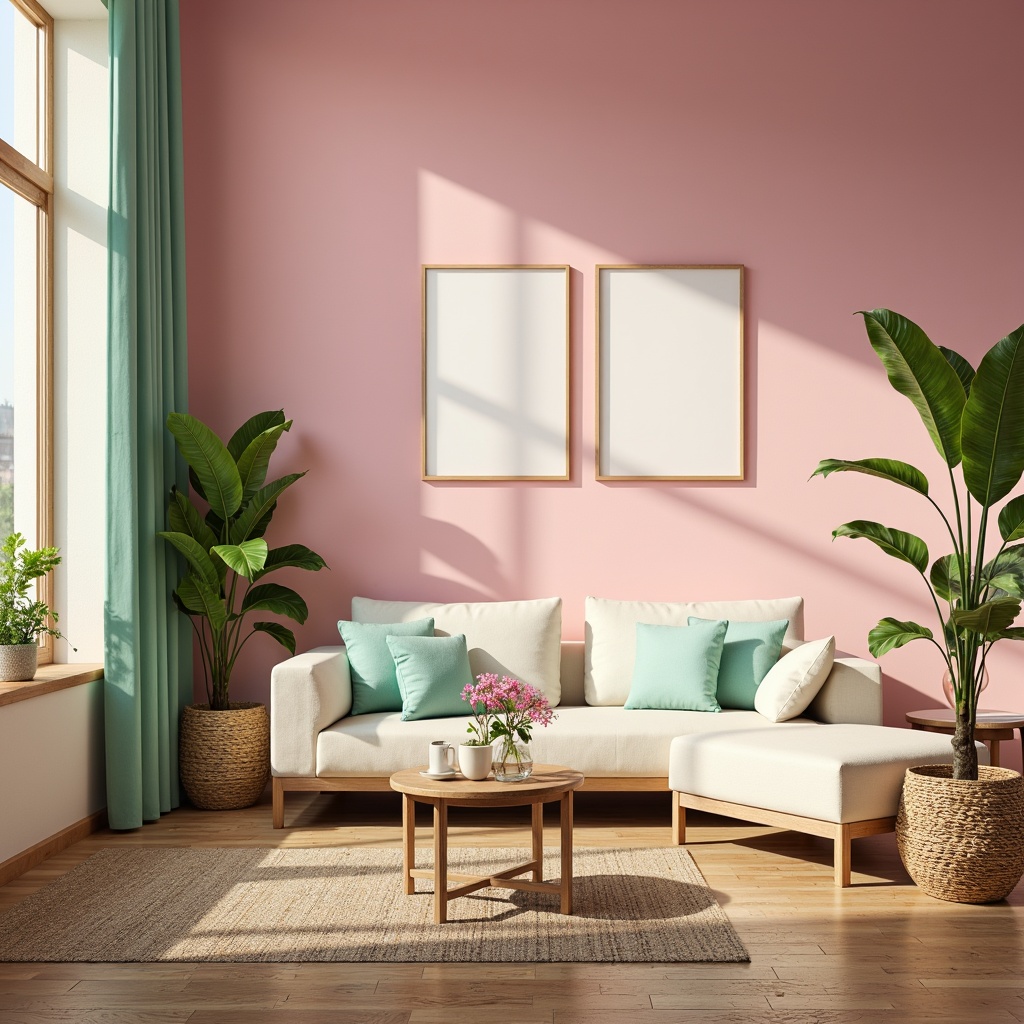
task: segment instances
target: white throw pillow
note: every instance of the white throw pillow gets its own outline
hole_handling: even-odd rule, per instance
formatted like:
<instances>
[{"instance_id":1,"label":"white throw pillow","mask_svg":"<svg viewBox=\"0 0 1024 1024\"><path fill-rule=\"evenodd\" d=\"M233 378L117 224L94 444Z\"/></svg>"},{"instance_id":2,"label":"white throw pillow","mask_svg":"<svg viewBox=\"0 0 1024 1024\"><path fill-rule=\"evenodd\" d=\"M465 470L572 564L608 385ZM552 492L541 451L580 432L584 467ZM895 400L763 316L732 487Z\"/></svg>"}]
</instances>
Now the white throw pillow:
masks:
<instances>
[{"instance_id":1,"label":"white throw pillow","mask_svg":"<svg viewBox=\"0 0 1024 1024\"><path fill-rule=\"evenodd\" d=\"M560 702L561 598L522 601L455 603L450 604L386 601L353 596L351 616L355 622L393 623L433 617L437 635L466 634L470 665L473 675L489 672L515 677L538 688L554 707Z\"/></svg>"},{"instance_id":2,"label":"white throw pillow","mask_svg":"<svg viewBox=\"0 0 1024 1024\"><path fill-rule=\"evenodd\" d=\"M805 643L782 657L768 672L756 690L754 701L756 711L772 722L783 722L801 715L815 698L832 669L835 651L835 636Z\"/></svg>"},{"instance_id":3,"label":"white throw pillow","mask_svg":"<svg viewBox=\"0 0 1024 1024\"><path fill-rule=\"evenodd\" d=\"M784 639L785 645L792 646L803 640L803 599L799 597L763 600L672 602L627 601L587 597L585 608L586 619L584 689L586 704L594 706L624 706L629 693L635 660L637 623L661 625L687 626L688 617L755 622L788 619L790 624Z\"/></svg>"}]
</instances>

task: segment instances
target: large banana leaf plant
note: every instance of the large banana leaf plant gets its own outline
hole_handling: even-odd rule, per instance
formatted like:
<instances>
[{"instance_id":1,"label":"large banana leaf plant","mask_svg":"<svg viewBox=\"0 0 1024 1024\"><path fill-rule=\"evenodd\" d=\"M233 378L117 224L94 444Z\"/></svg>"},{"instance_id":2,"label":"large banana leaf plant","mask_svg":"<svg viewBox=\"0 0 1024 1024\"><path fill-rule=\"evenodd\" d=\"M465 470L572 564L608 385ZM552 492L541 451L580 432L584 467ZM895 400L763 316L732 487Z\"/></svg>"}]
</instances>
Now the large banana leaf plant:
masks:
<instances>
[{"instance_id":1,"label":"large banana leaf plant","mask_svg":"<svg viewBox=\"0 0 1024 1024\"><path fill-rule=\"evenodd\" d=\"M323 558L302 544L290 544L270 549L264 537L281 494L305 474L292 473L266 484L269 462L281 436L293 425L280 410L260 413L246 421L225 445L210 428L191 415L173 412L166 424L189 468L190 484L208 510L202 515L188 495L172 487L168 511L169 530L159 533L184 556L188 567L172 596L179 610L189 617L199 640L210 710L228 710L230 677L240 650L256 632L268 634L294 655L295 633L278 621L246 622L251 613L266 612L284 616L302 624L309 614L306 603L294 590L278 584L258 582L271 572L289 566L317 572L326 565Z\"/></svg>"},{"instance_id":2,"label":"large banana leaf plant","mask_svg":"<svg viewBox=\"0 0 1024 1024\"><path fill-rule=\"evenodd\" d=\"M904 462L881 458L855 460L825 459L811 476L853 471L881 478L913 491L933 506L945 525L952 550L932 562L925 542L915 535L871 521L856 520L837 527L832 536L868 539L889 555L911 565L921 576L941 622L940 640L924 625L887 616L868 632L869 649L875 658L918 639L930 642L940 650L953 684L956 722L953 740L953 779L978 779L977 753L973 737L985 663L993 644L1002 639L1024 640L1024 628L1014 626L1024 597L1024 544L1014 543L1024 539L1024 493L1008 500L997 514L998 543L991 528L994 508L1016 487L1024 471L1024 325L996 343L974 369L967 359L948 348L936 346L918 325L891 310L878 309L862 314L870 343L882 362L892 386L914 404L946 468L951 490L952 513L948 515L930 494L929 481L920 470Z\"/></svg>"}]
</instances>

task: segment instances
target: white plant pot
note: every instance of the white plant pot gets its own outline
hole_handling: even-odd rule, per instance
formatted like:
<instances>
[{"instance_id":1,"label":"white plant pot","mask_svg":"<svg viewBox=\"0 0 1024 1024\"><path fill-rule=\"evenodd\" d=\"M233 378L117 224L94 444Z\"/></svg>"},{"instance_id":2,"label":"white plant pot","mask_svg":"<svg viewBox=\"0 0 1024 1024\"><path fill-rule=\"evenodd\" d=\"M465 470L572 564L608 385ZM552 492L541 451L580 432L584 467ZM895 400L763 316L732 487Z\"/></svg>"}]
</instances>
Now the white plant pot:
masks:
<instances>
[{"instance_id":1,"label":"white plant pot","mask_svg":"<svg viewBox=\"0 0 1024 1024\"><path fill-rule=\"evenodd\" d=\"M15 645L0 645L0 681L6 682L29 681L33 679L37 669L38 647L36 643Z\"/></svg>"},{"instance_id":2,"label":"white plant pot","mask_svg":"<svg viewBox=\"0 0 1024 1024\"><path fill-rule=\"evenodd\" d=\"M491 770L493 758L493 749L491 745L479 746L460 744L458 751L458 762L461 773L468 779L475 781L481 781L487 778Z\"/></svg>"}]
</instances>

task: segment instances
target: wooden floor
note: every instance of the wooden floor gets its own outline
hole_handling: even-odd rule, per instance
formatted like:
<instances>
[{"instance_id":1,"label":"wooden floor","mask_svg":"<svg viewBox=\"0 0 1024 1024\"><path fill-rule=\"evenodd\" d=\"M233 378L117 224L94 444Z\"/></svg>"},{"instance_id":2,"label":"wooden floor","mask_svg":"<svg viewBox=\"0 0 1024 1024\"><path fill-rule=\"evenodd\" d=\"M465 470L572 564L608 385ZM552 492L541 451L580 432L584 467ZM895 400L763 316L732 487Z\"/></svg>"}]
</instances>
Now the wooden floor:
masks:
<instances>
[{"instance_id":1,"label":"wooden floor","mask_svg":"<svg viewBox=\"0 0 1024 1024\"><path fill-rule=\"evenodd\" d=\"M903 874L892 836L871 837L854 843L854 887L838 891L832 884L831 847L826 841L693 814L689 849L751 953L751 964L302 965L58 965L0 964L0 1024L68 1021L109 1024L181 1022L192 1024L492 1024L507 1021L523 1024L659 1024L678 1021L810 1024L1024 1021L1024 884L1007 903L979 908L947 904L922 895ZM288 830L271 830L269 802L241 812L177 811L135 833L97 833L0 889L1 911L102 848L115 845L222 846L400 845L400 804L393 794L295 795L288 797ZM575 842L579 846L658 846L669 842L669 796L581 794L577 797ZM451 842L475 845L529 844L528 820L522 809L453 813ZM518 823L516 830L493 827L501 820ZM553 819L548 840L557 840ZM422 842L430 840L423 820Z\"/></svg>"}]
</instances>

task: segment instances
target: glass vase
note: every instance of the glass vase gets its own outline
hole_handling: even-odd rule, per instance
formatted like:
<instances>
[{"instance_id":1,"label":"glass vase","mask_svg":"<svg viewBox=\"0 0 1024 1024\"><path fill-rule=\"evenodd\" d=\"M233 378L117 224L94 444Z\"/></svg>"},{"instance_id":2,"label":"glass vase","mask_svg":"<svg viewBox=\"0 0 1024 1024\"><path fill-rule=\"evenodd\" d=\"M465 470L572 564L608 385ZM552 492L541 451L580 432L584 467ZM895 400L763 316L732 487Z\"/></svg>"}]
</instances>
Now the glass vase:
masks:
<instances>
[{"instance_id":1,"label":"glass vase","mask_svg":"<svg viewBox=\"0 0 1024 1024\"><path fill-rule=\"evenodd\" d=\"M518 782L529 778L533 770L533 758L528 744L521 741L503 737L498 742L496 746L496 755L493 765L495 780L501 782Z\"/></svg>"},{"instance_id":2,"label":"glass vase","mask_svg":"<svg viewBox=\"0 0 1024 1024\"><path fill-rule=\"evenodd\" d=\"M942 689L945 699L949 706L955 710L956 706L955 700L953 678L948 669L943 673L942 684ZM987 670L983 670L981 686L979 691L984 691L988 684L989 678Z\"/></svg>"}]
</instances>

